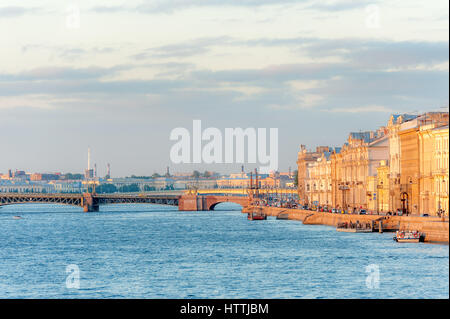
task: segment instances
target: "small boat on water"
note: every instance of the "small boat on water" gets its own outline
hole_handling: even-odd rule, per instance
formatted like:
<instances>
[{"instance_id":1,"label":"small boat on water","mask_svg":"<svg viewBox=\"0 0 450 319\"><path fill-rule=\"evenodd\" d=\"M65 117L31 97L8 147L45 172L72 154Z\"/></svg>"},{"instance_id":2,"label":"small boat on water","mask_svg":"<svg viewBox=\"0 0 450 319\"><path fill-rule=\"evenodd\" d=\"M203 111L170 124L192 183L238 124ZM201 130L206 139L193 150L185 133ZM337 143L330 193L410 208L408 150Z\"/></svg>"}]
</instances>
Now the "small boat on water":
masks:
<instances>
[{"instance_id":1,"label":"small boat on water","mask_svg":"<svg viewBox=\"0 0 450 319\"><path fill-rule=\"evenodd\" d=\"M248 213L248 220L267 220L267 215L253 212L252 213Z\"/></svg>"},{"instance_id":2,"label":"small boat on water","mask_svg":"<svg viewBox=\"0 0 450 319\"><path fill-rule=\"evenodd\" d=\"M19 220L17 219L22 219L22 217L20 216L13 216L13 219Z\"/></svg>"},{"instance_id":3,"label":"small boat on water","mask_svg":"<svg viewBox=\"0 0 450 319\"><path fill-rule=\"evenodd\" d=\"M257 209L253 211L248 213L247 216L248 220L267 220L267 216L263 211L262 209Z\"/></svg>"},{"instance_id":4,"label":"small boat on water","mask_svg":"<svg viewBox=\"0 0 450 319\"><path fill-rule=\"evenodd\" d=\"M392 238L397 242L405 242L416 243L420 242L424 240L424 235L421 233L417 231L397 231L395 236Z\"/></svg>"}]
</instances>

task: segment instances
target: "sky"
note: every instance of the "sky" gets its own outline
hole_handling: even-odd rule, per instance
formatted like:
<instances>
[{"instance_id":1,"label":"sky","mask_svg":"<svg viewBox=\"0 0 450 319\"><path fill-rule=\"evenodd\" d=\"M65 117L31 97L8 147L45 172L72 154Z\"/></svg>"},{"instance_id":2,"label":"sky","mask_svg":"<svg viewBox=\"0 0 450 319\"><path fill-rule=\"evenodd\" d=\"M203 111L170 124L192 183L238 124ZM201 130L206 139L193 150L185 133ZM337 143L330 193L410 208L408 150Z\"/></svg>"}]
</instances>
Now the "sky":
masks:
<instances>
[{"instance_id":1,"label":"sky","mask_svg":"<svg viewBox=\"0 0 450 319\"><path fill-rule=\"evenodd\" d=\"M239 169L240 165L210 164L172 164L169 155L173 142L168 139L173 128L182 127L192 131L193 120L201 120L203 127L230 128L279 128L279 169L285 171L296 166L297 153L302 143L311 149L319 145L342 146L350 131L372 130L387 124L390 114L446 110L449 99L449 2L445 0L418 1L282 0L73 0L24 0L0 2L0 174L10 169L21 169L31 172L81 172L87 167L87 148L91 148L92 162L97 163L99 176L106 174L106 164L110 163L113 176L147 175L165 171L168 165L172 172L213 170L225 173ZM255 167L247 164L245 170Z\"/></svg>"}]
</instances>

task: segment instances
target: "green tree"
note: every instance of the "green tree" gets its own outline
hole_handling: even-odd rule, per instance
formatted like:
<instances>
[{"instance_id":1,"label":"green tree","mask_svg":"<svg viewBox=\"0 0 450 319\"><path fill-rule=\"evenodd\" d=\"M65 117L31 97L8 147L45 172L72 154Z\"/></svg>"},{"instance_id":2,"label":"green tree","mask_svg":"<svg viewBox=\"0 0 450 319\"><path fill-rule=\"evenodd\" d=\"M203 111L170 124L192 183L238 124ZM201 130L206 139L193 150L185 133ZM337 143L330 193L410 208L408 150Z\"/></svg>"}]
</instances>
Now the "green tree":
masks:
<instances>
[{"instance_id":1,"label":"green tree","mask_svg":"<svg viewBox=\"0 0 450 319\"><path fill-rule=\"evenodd\" d=\"M209 171L205 171L203 174L203 177L207 178L211 177L211 173Z\"/></svg>"},{"instance_id":2,"label":"green tree","mask_svg":"<svg viewBox=\"0 0 450 319\"><path fill-rule=\"evenodd\" d=\"M115 185L111 184L102 184L96 187L96 192L101 194L106 193L113 193L117 192L117 187Z\"/></svg>"},{"instance_id":3,"label":"green tree","mask_svg":"<svg viewBox=\"0 0 450 319\"><path fill-rule=\"evenodd\" d=\"M298 186L298 170L295 170L294 175L294 184L297 188Z\"/></svg>"}]
</instances>

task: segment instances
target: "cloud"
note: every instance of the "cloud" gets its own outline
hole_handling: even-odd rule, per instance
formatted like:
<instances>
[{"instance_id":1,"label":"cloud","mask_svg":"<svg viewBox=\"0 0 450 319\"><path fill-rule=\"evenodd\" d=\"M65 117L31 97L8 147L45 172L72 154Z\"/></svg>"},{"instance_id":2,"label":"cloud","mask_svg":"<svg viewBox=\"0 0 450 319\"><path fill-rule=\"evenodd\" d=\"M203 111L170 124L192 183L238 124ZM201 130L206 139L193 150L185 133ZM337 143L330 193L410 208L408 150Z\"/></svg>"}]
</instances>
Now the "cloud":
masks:
<instances>
[{"instance_id":1,"label":"cloud","mask_svg":"<svg viewBox=\"0 0 450 319\"><path fill-rule=\"evenodd\" d=\"M136 6L117 5L113 6L95 6L90 10L96 13L108 13L131 12L147 14L160 13L173 13L174 11L197 7L254 7L258 7L272 5L303 3L305 1L299 0L206 0L151 0L147 0Z\"/></svg>"},{"instance_id":2,"label":"cloud","mask_svg":"<svg viewBox=\"0 0 450 319\"><path fill-rule=\"evenodd\" d=\"M209 38L200 38L147 49L135 54L131 63L107 67L92 67L77 68L65 66L36 68L11 74L0 74L0 96L41 95L59 97L67 95L83 101L94 99L101 102L91 103L93 109L112 104L111 97L115 100L125 97L132 97L135 103L153 108L160 107L161 113L173 111L183 113L186 107L191 114L210 114L207 112L221 112L220 107L238 112L245 112L277 109L281 112L298 112L307 109L338 113L386 112L392 109L420 108L439 105L448 101L448 55L448 42L425 42L352 39L326 39L295 37L291 38L263 38L248 40L220 36ZM247 47L286 47L306 58L312 58L310 63L289 63L268 65L258 68L210 69L199 63L186 62L183 57L202 56L215 49L225 46ZM93 55L93 48L78 49L74 48L59 49L67 55ZM155 63L155 58L168 59L166 63ZM152 70L147 78L141 79L146 69ZM61 107L69 105L60 100L57 104ZM150 95L151 103L145 103Z\"/></svg>"},{"instance_id":3,"label":"cloud","mask_svg":"<svg viewBox=\"0 0 450 319\"><path fill-rule=\"evenodd\" d=\"M334 12L339 11L350 10L357 9L378 3L380 1L374 0L322 0L318 1L313 1L307 8L312 9L323 11L330 11Z\"/></svg>"},{"instance_id":4,"label":"cloud","mask_svg":"<svg viewBox=\"0 0 450 319\"><path fill-rule=\"evenodd\" d=\"M364 7L378 2L377 0L330 0L326 1L322 0L147 0L136 6L117 5L111 6L95 6L90 10L96 13L106 13L131 12L147 14L164 13L172 13L176 11L197 7L241 7L254 8L268 6L291 5L298 4L305 5L304 8L325 11L341 11Z\"/></svg>"},{"instance_id":5,"label":"cloud","mask_svg":"<svg viewBox=\"0 0 450 319\"><path fill-rule=\"evenodd\" d=\"M262 38L239 42L234 40L234 43L241 45L265 47L284 47L289 48L294 52L314 59L336 57L350 64L351 62L355 67L374 68L390 68L395 67L425 65L431 66L437 64L448 62L449 50L449 43L444 41L440 42L422 41L396 41L369 39L343 38L339 39L296 37L289 38Z\"/></svg>"},{"instance_id":6,"label":"cloud","mask_svg":"<svg viewBox=\"0 0 450 319\"><path fill-rule=\"evenodd\" d=\"M392 113L394 109L385 106L377 105L370 105L368 106L344 107L336 108L328 110L329 112L338 113L372 113L376 112L387 113Z\"/></svg>"},{"instance_id":7,"label":"cloud","mask_svg":"<svg viewBox=\"0 0 450 319\"><path fill-rule=\"evenodd\" d=\"M177 58L190 57L199 55L204 54L210 51L213 47L218 46L230 45L233 44L233 39L229 37L223 37L201 38L179 43L151 48L139 53L132 56L133 59L138 60L143 60L151 58Z\"/></svg>"},{"instance_id":8,"label":"cloud","mask_svg":"<svg viewBox=\"0 0 450 319\"><path fill-rule=\"evenodd\" d=\"M12 74L0 74L0 84L10 82L15 82L23 85L23 82L36 82L74 80L84 80L89 79L98 80L107 75L111 76L117 72L130 68L130 65L118 65L110 68L94 67L79 68L65 67L40 67Z\"/></svg>"},{"instance_id":9,"label":"cloud","mask_svg":"<svg viewBox=\"0 0 450 319\"><path fill-rule=\"evenodd\" d=\"M0 18L10 18L22 16L26 14L39 12L41 10L38 8L28 8L16 6L8 6L6 7L0 7Z\"/></svg>"}]
</instances>

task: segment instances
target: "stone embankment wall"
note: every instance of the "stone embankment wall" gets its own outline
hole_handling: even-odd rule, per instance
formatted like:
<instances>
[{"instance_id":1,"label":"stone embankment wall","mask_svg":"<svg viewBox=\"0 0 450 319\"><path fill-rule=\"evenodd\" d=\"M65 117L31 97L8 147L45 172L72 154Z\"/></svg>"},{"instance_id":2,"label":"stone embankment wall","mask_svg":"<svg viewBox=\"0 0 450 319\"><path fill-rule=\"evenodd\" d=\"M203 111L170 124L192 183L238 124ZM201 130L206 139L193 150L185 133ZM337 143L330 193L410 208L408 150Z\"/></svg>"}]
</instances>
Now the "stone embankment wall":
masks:
<instances>
[{"instance_id":1,"label":"stone embankment wall","mask_svg":"<svg viewBox=\"0 0 450 319\"><path fill-rule=\"evenodd\" d=\"M350 222L354 223L358 220L360 223L373 222L377 223L382 218L382 226L384 230L417 230L425 234L425 242L440 242L449 243L449 224L448 217L444 222L440 218L432 217L400 216L388 216L370 215L335 214L296 209L291 209L271 207L264 207L264 212L269 216L277 216L281 214L284 218L291 220L297 220L301 221L306 225L326 225L336 227L338 223L345 222ZM243 209L244 214L254 209L250 206Z\"/></svg>"}]
</instances>

